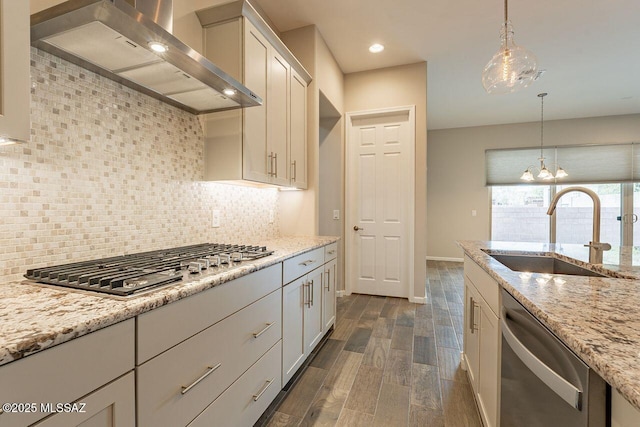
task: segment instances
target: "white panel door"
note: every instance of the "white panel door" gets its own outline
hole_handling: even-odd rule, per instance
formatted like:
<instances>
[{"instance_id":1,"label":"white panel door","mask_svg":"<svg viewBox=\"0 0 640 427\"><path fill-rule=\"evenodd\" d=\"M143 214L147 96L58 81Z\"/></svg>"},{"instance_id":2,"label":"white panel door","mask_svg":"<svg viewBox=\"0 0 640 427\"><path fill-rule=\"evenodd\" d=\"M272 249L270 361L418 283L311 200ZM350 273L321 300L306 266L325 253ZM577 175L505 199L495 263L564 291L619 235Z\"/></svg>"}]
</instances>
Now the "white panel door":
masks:
<instances>
[{"instance_id":1,"label":"white panel door","mask_svg":"<svg viewBox=\"0 0 640 427\"><path fill-rule=\"evenodd\" d=\"M413 246L410 234L413 211L413 155L414 128L411 109L383 114L365 114L351 118L349 125L348 192L347 204L348 220L347 238L350 244L348 252L350 292L403 297L410 297L410 267L413 256Z\"/></svg>"}]
</instances>

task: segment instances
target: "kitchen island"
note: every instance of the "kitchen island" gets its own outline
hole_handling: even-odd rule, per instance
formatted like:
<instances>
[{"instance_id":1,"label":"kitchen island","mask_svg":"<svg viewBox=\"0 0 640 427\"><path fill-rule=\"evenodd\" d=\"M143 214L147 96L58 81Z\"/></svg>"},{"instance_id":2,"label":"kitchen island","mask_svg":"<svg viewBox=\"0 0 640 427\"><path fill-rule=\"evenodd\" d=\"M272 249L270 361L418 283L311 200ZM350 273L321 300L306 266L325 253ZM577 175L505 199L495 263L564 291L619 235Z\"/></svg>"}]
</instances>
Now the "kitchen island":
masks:
<instances>
[{"instance_id":1,"label":"kitchen island","mask_svg":"<svg viewBox=\"0 0 640 427\"><path fill-rule=\"evenodd\" d=\"M592 265L587 262L589 258L588 249L581 245L476 241L459 241L459 246L464 250L465 256L476 264L548 328L567 346L619 393L636 409L640 409L640 366L637 359L640 354L640 321L637 315L637 308L640 304L640 281L634 278L640 277L640 248L615 248L605 253L603 266ZM552 280L537 273L523 273L511 270L488 254L517 254L550 256L618 277L592 277L563 275L559 281Z\"/></svg>"},{"instance_id":2,"label":"kitchen island","mask_svg":"<svg viewBox=\"0 0 640 427\"><path fill-rule=\"evenodd\" d=\"M263 242L274 254L229 267L225 266L190 275L188 281L175 283L127 298L24 281L0 285L0 377L7 386L1 393L0 425L27 425L39 420L37 426L80 425L90 418L105 426L156 425L166 422L172 425L210 425L213 419L232 425L254 423L296 370L284 378L281 367L290 368L284 354L298 354L296 361L304 361L335 321L335 304L337 237L285 237ZM300 323L284 322L282 316L300 313Z\"/></svg>"}]
</instances>

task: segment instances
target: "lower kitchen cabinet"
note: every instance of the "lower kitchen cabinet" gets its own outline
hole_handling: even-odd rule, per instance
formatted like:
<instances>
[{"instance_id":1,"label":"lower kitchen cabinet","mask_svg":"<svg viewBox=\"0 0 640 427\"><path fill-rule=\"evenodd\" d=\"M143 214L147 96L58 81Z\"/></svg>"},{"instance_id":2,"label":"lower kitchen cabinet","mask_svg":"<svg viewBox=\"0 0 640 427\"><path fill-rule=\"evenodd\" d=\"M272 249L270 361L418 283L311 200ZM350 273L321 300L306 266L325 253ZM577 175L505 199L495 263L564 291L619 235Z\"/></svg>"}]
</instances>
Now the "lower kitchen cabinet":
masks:
<instances>
[{"instance_id":1,"label":"lower kitchen cabinet","mask_svg":"<svg viewBox=\"0 0 640 427\"><path fill-rule=\"evenodd\" d=\"M124 376L86 396L80 399L74 404L67 407L71 409L81 409L81 412L61 412L51 416L35 424L33 427L135 427L135 376L132 371Z\"/></svg>"},{"instance_id":2,"label":"lower kitchen cabinet","mask_svg":"<svg viewBox=\"0 0 640 427\"><path fill-rule=\"evenodd\" d=\"M131 381L127 380L112 382L118 378L134 378L122 376L133 371L134 366L135 340L134 336L135 326L134 318L129 320L116 324L0 367L0 402L21 404L30 403L30 411L0 413L0 425L4 427L30 425L53 413L53 417L46 419L42 425L63 425L67 426L80 425L92 425L93 421L80 419L82 414L56 413L56 403L87 402L85 415L96 414L95 422L103 418L105 423L96 425L108 425L110 417L117 416L118 425L126 426L135 424L135 413L129 409L135 406L134 391ZM118 391L123 391L121 396L116 396L114 389L116 382Z\"/></svg>"},{"instance_id":3,"label":"lower kitchen cabinet","mask_svg":"<svg viewBox=\"0 0 640 427\"><path fill-rule=\"evenodd\" d=\"M465 257L464 271L465 295L464 359L468 375L483 423L486 427L493 427L499 425L498 415L499 411L501 332L499 326L499 302L500 288L497 282L469 258Z\"/></svg>"},{"instance_id":4,"label":"lower kitchen cabinet","mask_svg":"<svg viewBox=\"0 0 640 427\"><path fill-rule=\"evenodd\" d=\"M637 427L640 419L640 411L633 406L613 387L611 387L611 427Z\"/></svg>"},{"instance_id":5,"label":"lower kitchen cabinet","mask_svg":"<svg viewBox=\"0 0 640 427\"><path fill-rule=\"evenodd\" d=\"M203 427L252 426L276 397L282 388L281 377L281 348L280 341L274 346L220 396L187 426L192 427Z\"/></svg>"},{"instance_id":6,"label":"lower kitchen cabinet","mask_svg":"<svg viewBox=\"0 0 640 427\"><path fill-rule=\"evenodd\" d=\"M321 339L324 333L322 304L323 290L323 268L320 267L284 286L283 291L283 348L282 371L282 383L286 384L292 377Z\"/></svg>"},{"instance_id":7,"label":"lower kitchen cabinet","mask_svg":"<svg viewBox=\"0 0 640 427\"><path fill-rule=\"evenodd\" d=\"M337 274L337 263L336 258L324 265L324 283L322 295L323 295L322 301L323 313L323 330L325 333L335 324L336 310L336 296Z\"/></svg>"},{"instance_id":8,"label":"lower kitchen cabinet","mask_svg":"<svg viewBox=\"0 0 640 427\"><path fill-rule=\"evenodd\" d=\"M286 260L283 265L283 279L285 283L283 287L282 338L282 384L286 385L329 330L335 324L337 271L337 243L333 243Z\"/></svg>"},{"instance_id":9,"label":"lower kitchen cabinet","mask_svg":"<svg viewBox=\"0 0 640 427\"><path fill-rule=\"evenodd\" d=\"M324 272L323 268L318 268L310 273L307 277L307 294L304 315L304 333L305 353L310 354L320 341L324 334L323 321L322 298L323 296Z\"/></svg>"},{"instance_id":10,"label":"lower kitchen cabinet","mask_svg":"<svg viewBox=\"0 0 640 427\"><path fill-rule=\"evenodd\" d=\"M138 423L143 426L157 426L161 425L184 426L195 418L270 349L281 340L281 306L282 298L281 289L279 288L266 296L148 361L137 368ZM280 385L279 368L277 378Z\"/></svg>"}]
</instances>

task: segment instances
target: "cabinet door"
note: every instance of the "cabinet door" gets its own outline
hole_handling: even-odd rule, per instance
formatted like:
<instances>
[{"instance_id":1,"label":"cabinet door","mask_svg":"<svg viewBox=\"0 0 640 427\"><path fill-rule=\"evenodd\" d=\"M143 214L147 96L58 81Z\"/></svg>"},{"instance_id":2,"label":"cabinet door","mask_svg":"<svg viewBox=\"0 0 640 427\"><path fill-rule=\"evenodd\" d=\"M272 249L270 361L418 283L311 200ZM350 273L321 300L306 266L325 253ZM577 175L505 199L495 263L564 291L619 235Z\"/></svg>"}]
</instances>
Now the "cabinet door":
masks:
<instances>
[{"instance_id":1,"label":"cabinet door","mask_svg":"<svg viewBox=\"0 0 640 427\"><path fill-rule=\"evenodd\" d=\"M490 310L488 305L481 303L480 317L479 369L479 373L477 390L480 409L487 427L493 427L497 425L498 409L498 388L500 373L500 347L501 339L498 319L496 315Z\"/></svg>"},{"instance_id":2,"label":"cabinet door","mask_svg":"<svg viewBox=\"0 0 640 427\"><path fill-rule=\"evenodd\" d=\"M290 184L296 188L307 189L307 168L306 109L306 96L307 86L305 81L292 69L290 83L290 152L291 167L290 176Z\"/></svg>"},{"instance_id":3,"label":"cabinet door","mask_svg":"<svg viewBox=\"0 0 640 427\"><path fill-rule=\"evenodd\" d=\"M263 99L263 105L243 109L243 179L261 182L269 182L267 154L267 113L270 102L268 95L268 72L270 65L270 49L269 44L259 31L245 19L244 22L245 27L244 60L244 84Z\"/></svg>"},{"instance_id":4,"label":"cabinet door","mask_svg":"<svg viewBox=\"0 0 640 427\"><path fill-rule=\"evenodd\" d=\"M4 145L4 138L25 141L29 140L30 132L30 104L29 19L29 2L25 1L5 0L0 0L0 70L0 145Z\"/></svg>"},{"instance_id":5,"label":"cabinet door","mask_svg":"<svg viewBox=\"0 0 640 427\"><path fill-rule=\"evenodd\" d=\"M324 328L323 332L325 333L335 324L336 302L336 286L337 282L336 278L337 270L337 263L335 259L324 266L325 273L324 277L323 298L322 307L323 305L323 322Z\"/></svg>"},{"instance_id":6,"label":"cabinet door","mask_svg":"<svg viewBox=\"0 0 640 427\"><path fill-rule=\"evenodd\" d=\"M472 387L476 394L477 389L479 366L479 351L481 327L480 304L481 298L467 277L465 276L464 280L465 284L465 312L464 335L464 350L467 369Z\"/></svg>"},{"instance_id":7,"label":"cabinet door","mask_svg":"<svg viewBox=\"0 0 640 427\"><path fill-rule=\"evenodd\" d=\"M304 333L305 353L307 357L319 342L323 335L323 316L322 303L324 268L318 268L310 273L307 277L307 284L308 302L305 306L304 319Z\"/></svg>"},{"instance_id":8,"label":"cabinet door","mask_svg":"<svg viewBox=\"0 0 640 427\"><path fill-rule=\"evenodd\" d=\"M289 185L288 134L288 123L287 116L288 108L290 67L283 57L278 54L274 49L270 50L270 70L268 90L267 125L267 147L269 164L268 168L272 184Z\"/></svg>"},{"instance_id":9,"label":"cabinet door","mask_svg":"<svg viewBox=\"0 0 640 427\"><path fill-rule=\"evenodd\" d=\"M84 412L60 412L33 425L39 427L68 427L72 426L85 427L122 427L135 426L135 405L134 382L134 373L130 372L121 378L82 398L76 404L76 408Z\"/></svg>"},{"instance_id":10,"label":"cabinet door","mask_svg":"<svg viewBox=\"0 0 640 427\"><path fill-rule=\"evenodd\" d=\"M282 300L282 382L284 386L291 378L303 362L305 357L305 348L303 338L303 328L305 304L307 296L306 275L304 277L297 279L283 287Z\"/></svg>"}]
</instances>

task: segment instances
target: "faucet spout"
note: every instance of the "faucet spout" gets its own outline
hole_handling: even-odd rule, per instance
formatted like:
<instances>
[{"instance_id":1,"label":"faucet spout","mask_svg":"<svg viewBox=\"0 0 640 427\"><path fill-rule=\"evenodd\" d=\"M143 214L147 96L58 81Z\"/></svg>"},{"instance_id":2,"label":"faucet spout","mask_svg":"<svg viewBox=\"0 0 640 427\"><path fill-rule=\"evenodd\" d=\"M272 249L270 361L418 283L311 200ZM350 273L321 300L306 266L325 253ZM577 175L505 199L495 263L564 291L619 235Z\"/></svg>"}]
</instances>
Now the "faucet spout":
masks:
<instances>
[{"instance_id":1,"label":"faucet spout","mask_svg":"<svg viewBox=\"0 0 640 427\"><path fill-rule=\"evenodd\" d=\"M581 187L569 187L555 194L546 213L551 216L555 211L558 202L561 197L570 192L581 192L590 196L593 202L593 219L592 240L585 246L589 247L589 262L595 264L602 264L603 258L603 251L611 249L611 244L600 242L601 205L600 199L595 192L587 188Z\"/></svg>"}]
</instances>

